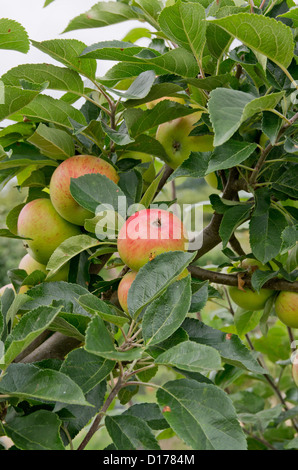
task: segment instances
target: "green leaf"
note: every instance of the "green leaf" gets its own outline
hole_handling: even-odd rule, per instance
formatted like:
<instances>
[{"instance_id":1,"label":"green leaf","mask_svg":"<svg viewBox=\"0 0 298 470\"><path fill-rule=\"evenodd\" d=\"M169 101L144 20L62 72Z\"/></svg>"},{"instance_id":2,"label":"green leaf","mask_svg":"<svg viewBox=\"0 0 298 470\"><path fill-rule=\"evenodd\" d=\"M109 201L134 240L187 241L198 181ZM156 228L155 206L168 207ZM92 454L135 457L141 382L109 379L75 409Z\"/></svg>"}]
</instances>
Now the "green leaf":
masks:
<instances>
[{"instance_id":1,"label":"green leaf","mask_svg":"<svg viewBox=\"0 0 298 470\"><path fill-rule=\"evenodd\" d=\"M229 397L220 389L213 385L209 384L199 383L193 380L183 379L167 382L157 393L157 399L161 408L169 407L170 411L165 411L163 415L171 427L181 439L194 450L246 450L246 441L245 436L238 422L235 410Z\"/></svg>"},{"instance_id":2,"label":"green leaf","mask_svg":"<svg viewBox=\"0 0 298 470\"><path fill-rule=\"evenodd\" d=\"M158 18L158 17L160 13L164 6L162 0L134 0L133 5L137 7L138 11L138 15L141 20L142 16L145 20L155 28L159 31Z\"/></svg>"},{"instance_id":3,"label":"green leaf","mask_svg":"<svg viewBox=\"0 0 298 470\"><path fill-rule=\"evenodd\" d=\"M108 1L109 2L99 2L95 5L89 10L85 13L78 16L72 19L64 31L63 33L79 29L94 28L98 28L122 22L129 20L137 19L138 17L137 13L129 6L124 3Z\"/></svg>"},{"instance_id":4,"label":"green leaf","mask_svg":"<svg viewBox=\"0 0 298 470\"><path fill-rule=\"evenodd\" d=\"M127 409L123 414L124 415L134 416L139 418L143 421L147 423L150 428L154 430L160 430L168 428L168 423L163 417L161 411L156 403L142 403L140 404L136 404Z\"/></svg>"},{"instance_id":5,"label":"green leaf","mask_svg":"<svg viewBox=\"0 0 298 470\"><path fill-rule=\"evenodd\" d=\"M209 21L206 32L206 36L207 46L209 51L216 59L220 58L225 50L228 46L231 40L230 34L225 31L221 28Z\"/></svg>"},{"instance_id":6,"label":"green leaf","mask_svg":"<svg viewBox=\"0 0 298 470\"><path fill-rule=\"evenodd\" d=\"M296 6L291 8L290 7L289 11L284 12L286 13L280 14L279 13L278 18L282 17L283 18L289 18L293 20L293 27L296 28L298 27L298 7Z\"/></svg>"},{"instance_id":7,"label":"green leaf","mask_svg":"<svg viewBox=\"0 0 298 470\"><path fill-rule=\"evenodd\" d=\"M130 100L142 100L147 96L151 89L156 77L154 71L149 70L140 74L133 82L127 90L123 91L117 90L115 89L111 90L113 93L125 99Z\"/></svg>"},{"instance_id":8,"label":"green leaf","mask_svg":"<svg viewBox=\"0 0 298 470\"><path fill-rule=\"evenodd\" d=\"M1 77L1 79L5 85L20 87L20 81L21 79L41 85L48 81L48 89L59 90L75 93L80 95L84 93L84 85L80 75L76 72L67 68L58 67L51 64L23 64L11 69Z\"/></svg>"},{"instance_id":9,"label":"green leaf","mask_svg":"<svg viewBox=\"0 0 298 470\"><path fill-rule=\"evenodd\" d=\"M70 377L82 390L84 394L86 394L105 379L115 367L115 362L100 357L89 353L82 348L80 348L72 351L68 354L66 359L63 363L60 372Z\"/></svg>"},{"instance_id":10,"label":"green leaf","mask_svg":"<svg viewBox=\"0 0 298 470\"><path fill-rule=\"evenodd\" d=\"M179 328L186 316L190 307L191 295L191 287L190 276L187 277L170 285L165 292L151 303L146 310L142 322L143 336L148 346L162 342L174 333Z\"/></svg>"},{"instance_id":11,"label":"green leaf","mask_svg":"<svg viewBox=\"0 0 298 470\"><path fill-rule=\"evenodd\" d=\"M29 51L30 45L28 35L26 31L23 26L19 23L11 19L1 18L0 21L0 49L15 50L19 52L26 53Z\"/></svg>"},{"instance_id":12,"label":"green leaf","mask_svg":"<svg viewBox=\"0 0 298 470\"><path fill-rule=\"evenodd\" d=\"M200 344L211 346L217 350L225 363L259 374L263 374L267 372L259 364L237 335L228 336L223 332L210 327L195 319L187 318L182 325L182 328L186 331L189 336L189 339Z\"/></svg>"},{"instance_id":13,"label":"green leaf","mask_svg":"<svg viewBox=\"0 0 298 470\"><path fill-rule=\"evenodd\" d=\"M231 138L243 122L257 113L267 110L274 109L284 95L284 92L274 93L257 98L253 95L242 91L224 88L217 88L210 93L210 98L208 106L211 120L215 135L214 142L214 146L218 146L221 145Z\"/></svg>"},{"instance_id":14,"label":"green leaf","mask_svg":"<svg viewBox=\"0 0 298 470\"><path fill-rule=\"evenodd\" d=\"M298 174L298 168L297 163L290 168L282 172L281 176L279 177L277 181L272 184L273 188L278 191L282 192L293 198L298 199L298 184L297 180Z\"/></svg>"},{"instance_id":15,"label":"green leaf","mask_svg":"<svg viewBox=\"0 0 298 470\"><path fill-rule=\"evenodd\" d=\"M36 98L39 93L39 91L24 90L16 87L6 86L4 88L4 103L1 98L0 105L0 119L1 121L7 118L11 118L14 113L18 112L25 107Z\"/></svg>"},{"instance_id":16,"label":"green leaf","mask_svg":"<svg viewBox=\"0 0 298 470\"><path fill-rule=\"evenodd\" d=\"M6 419L4 428L7 435L13 442L18 449L23 450L33 450L37 451L44 450L53 450L60 451L64 449L60 434L61 421L56 414L46 410L38 410L26 416L19 416L12 413L7 416Z\"/></svg>"},{"instance_id":17,"label":"green leaf","mask_svg":"<svg viewBox=\"0 0 298 470\"><path fill-rule=\"evenodd\" d=\"M85 350L88 352L113 361L132 361L141 357L142 353L141 348L135 348L128 351L122 351L116 350L111 336L106 327L103 320L99 316L95 316L90 322L86 333L86 337Z\"/></svg>"},{"instance_id":18,"label":"green leaf","mask_svg":"<svg viewBox=\"0 0 298 470\"><path fill-rule=\"evenodd\" d=\"M42 370L31 364L20 364L11 363L1 381L0 388L0 394L9 395L13 397L18 397L23 399L34 398L39 400L54 401L85 406L91 406L86 401L82 391L79 386L68 377L60 372L54 370L46 369Z\"/></svg>"},{"instance_id":19,"label":"green leaf","mask_svg":"<svg viewBox=\"0 0 298 470\"><path fill-rule=\"evenodd\" d=\"M161 450L150 428L146 422L138 417L125 414L117 416L107 416L105 420L105 424L108 432L118 450Z\"/></svg>"},{"instance_id":20,"label":"green leaf","mask_svg":"<svg viewBox=\"0 0 298 470\"><path fill-rule=\"evenodd\" d=\"M172 41L193 54L198 62L200 63L202 59L204 46L206 41L206 32L207 24L205 20L205 8L199 3L193 3L191 2L183 3L179 1L174 5L163 9L158 19L161 29Z\"/></svg>"},{"instance_id":21,"label":"green leaf","mask_svg":"<svg viewBox=\"0 0 298 470\"><path fill-rule=\"evenodd\" d=\"M47 54L57 61L62 63L71 69L91 79L94 79L97 67L96 61L92 59L86 59L82 60L79 56L87 46L81 41L74 39L55 39L41 42L31 40L31 42L34 47Z\"/></svg>"},{"instance_id":22,"label":"green leaf","mask_svg":"<svg viewBox=\"0 0 298 470\"><path fill-rule=\"evenodd\" d=\"M142 197L140 201L140 205L144 206L145 208L149 208L150 205L154 199L155 196L158 189L158 186L165 171L161 171L152 182L146 190Z\"/></svg>"},{"instance_id":23,"label":"green leaf","mask_svg":"<svg viewBox=\"0 0 298 470\"><path fill-rule=\"evenodd\" d=\"M1 368L4 369L27 347L31 344L31 342L50 326L52 322L61 311L62 307L57 308L49 307L39 307L22 316L20 320L6 340L6 344L4 356L0 360Z\"/></svg>"},{"instance_id":24,"label":"green leaf","mask_svg":"<svg viewBox=\"0 0 298 470\"><path fill-rule=\"evenodd\" d=\"M173 283L176 279L195 257L195 253L188 253L180 251L173 252L168 252L157 256L151 261L144 265L139 271L129 291L128 298L128 309L131 316L137 316L145 306L158 297L169 285Z\"/></svg>"},{"instance_id":25,"label":"green leaf","mask_svg":"<svg viewBox=\"0 0 298 470\"><path fill-rule=\"evenodd\" d=\"M59 269L80 253L88 249L98 246L100 243L100 241L94 238L87 235L82 234L82 235L73 236L64 241L52 254L48 262L47 267L49 271L48 278L49 279L56 274Z\"/></svg>"},{"instance_id":26,"label":"green leaf","mask_svg":"<svg viewBox=\"0 0 298 470\"><path fill-rule=\"evenodd\" d=\"M108 304L99 298L92 294L87 294L82 296L78 300L79 304L86 310L93 315L96 314L105 321L114 324L119 327L123 327L129 320L123 316L119 316L120 311L113 306L112 304Z\"/></svg>"},{"instance_id":27,"label":"green leaf","mask_svg":"<svg viewBox=\"0 0 298 470\"><path fill-rule=\"evenodd\" d=\"M192 372L204 372L221 369L221 359L219 353L213 347L207 346L191 341L184 341L162 353L158 357L155 361L156 364L169 365L184 370Z\"/></svg>"},{"instance_id":28,"label":"green leaf","mask_svg":"<svg viewBox=\"0 0 298 470\"><path fill-rule=\"evenodd\" d=\"M251 205L247 204L240 204L230 208L224 213L220 226L219 230L219 234L222 240L223 244L223 248L227 248L226 247L229 241L235 230L244 222L248 219L251 211Z\"/></svg>"},{"instance_id":29,"label":"green leaf","mask_svg":"<svg viewBox=\"0 0 298 470\"><path fill-rule=\"evenodd\" d=\"M246 13L241 13L228 16L223 18L210 20L217 25L252 49L264 55L274 62L282 68L287 68L291 63L294 53L294 43L291 29L281 22L269 17L261 15Z\"/></svg>"},{"instance_id":30,"label":"green leaf","mask_svg":"<svg viewBox=\"0 0 298 470\"><path fill-rule=\"evenodd\" d=\"M56 159L65 159L74 155L75 153L75 149L74 142L71 136L64 131L59 129L54 129L47 126L41 123L38 127L33 135L26 140L37 147L43 155Z\"/></svg>"}]
</instances>

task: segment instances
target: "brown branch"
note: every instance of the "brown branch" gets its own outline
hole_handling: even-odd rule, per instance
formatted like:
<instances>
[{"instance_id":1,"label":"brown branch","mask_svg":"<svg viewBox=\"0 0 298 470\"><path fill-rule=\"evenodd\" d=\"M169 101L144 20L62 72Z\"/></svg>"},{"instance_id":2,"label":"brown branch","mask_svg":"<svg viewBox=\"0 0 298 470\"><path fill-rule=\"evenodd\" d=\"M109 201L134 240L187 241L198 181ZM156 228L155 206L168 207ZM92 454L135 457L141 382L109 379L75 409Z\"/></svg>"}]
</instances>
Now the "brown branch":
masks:
<instances>
[{"instance_id":1,"label":"brown branch","mask_svg":"<svg viewBox=\"0 0 298 470\"><path fill-rule=\"evenodd\" d=\"M29 354L15 362L29 363L36 362L46 359L59 359L63 360L68 353L74 349L79 347L82 343L78 340L64 335L59 332L56 332L41 344L33 351Z\"/></svg>"}]
</instances>

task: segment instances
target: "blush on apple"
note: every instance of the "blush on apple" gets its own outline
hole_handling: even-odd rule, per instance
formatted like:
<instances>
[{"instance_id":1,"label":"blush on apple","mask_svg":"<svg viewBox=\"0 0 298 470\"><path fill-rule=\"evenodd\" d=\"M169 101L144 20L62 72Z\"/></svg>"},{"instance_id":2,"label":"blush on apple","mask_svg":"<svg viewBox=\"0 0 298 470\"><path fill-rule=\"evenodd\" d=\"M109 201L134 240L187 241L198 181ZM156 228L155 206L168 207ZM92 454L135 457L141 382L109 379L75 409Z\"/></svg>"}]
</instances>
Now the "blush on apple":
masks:
<instances>
[{"instance_id":1,"label":"blush on apple","mask_svg":"<svg viewBox=\"0 0 298 470\"><path fill-rule=\"evenodd\" d=\"M188 241L186 230L180 219L171 212L159 209L143 209L131 216L127 220L120 230L118 238L118 253L124 263L133 270L137 271L149 261L162 253L172 251L187 251Z\"/></svg>"},{"instance_id":2,"label":"blush on apple","mask_svg":"<svg viewBox=\"0 0 298 470\"><path fill-rule=\"evenodd\" d=\"M127 297L128 299L128 292L137 274L137 272L131 271L127 273L126 273L123 277L119 284L118 289L118 299L121 306L124 312L129 313L128 310Z\"/></svg>"},{"instance_id":3,"label":"blush on apple","mask_svg":"<svg viewBox=\"0 0 298 470\"><path fill-rule=\"evenodd\" d=\"M52 176L50 184L50 196L52 203L59 215L72 224L83 226L86 219L95 216L92 213L79 205L72 196L70 190L71 178L76 178L88 174L94 174L98 173L104 175L115 183L118 183L119 177L114 167L104 160L95 156L85 155L79 155L71 157L64 161L57 167Z\"/></svg>"},{"instance_id":4,"label":"blush on apple","mask_svg":"<svg viewBox=\"0 0 298 470\"><path fill-rule=\"evenodd\" d=\"M51 255L60 244L67 239L73 236L81 234L81 230L76 226L68 222L58 214L49 199L42 198L34 200L26 204L20 212L18 220L18 235L25 238L25 247L32 258L43 265L47 264Z\"/></svg>"}]
</instances>

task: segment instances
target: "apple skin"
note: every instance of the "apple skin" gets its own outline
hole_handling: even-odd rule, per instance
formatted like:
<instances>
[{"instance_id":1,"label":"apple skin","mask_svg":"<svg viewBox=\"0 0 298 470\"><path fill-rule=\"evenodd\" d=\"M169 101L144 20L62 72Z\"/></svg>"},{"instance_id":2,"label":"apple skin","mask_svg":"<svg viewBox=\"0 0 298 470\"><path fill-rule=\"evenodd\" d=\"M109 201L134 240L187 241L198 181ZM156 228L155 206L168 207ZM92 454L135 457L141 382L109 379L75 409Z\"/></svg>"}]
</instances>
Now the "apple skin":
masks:
<instances>
[{"instance_id":1,"label":"apple skin","mask_svg":"<svg viewBox=\"0 0 298 470\"><path fill-rule=\"evenodd\" d=\"M118 289L118 299L121 306L124 312L129 313L128 310L128 305L127 300L128 296L128 292L137 274L137 272L133 271L129 271L131 272L126 273L123 277L119 284Z\"/></svg>"},{"instance_id":2,"label":"apple skin","mask_svg":"<svg viewBox=\"0 0 298 470\"><path fill-rule=\"evenodd\" d=\"M173 97L169 97L165 96L154 100L147 103L146 104L146 105L148 109L152 109L156 106L155 105L162 101L167 100L173 101L177 102L181 104L185 104L185 100L183 98Z\"/></svg>"},{"instance_id":3,"label":"apple skin","mask_svg":"<svg viewBox=\"0 0 298 470\"><path fill-rule=\"evenodd\" d=\"M83 226L86 219L94 217L94 214L80 206L74 199L71 194L70 189L71 178L77 178L84 175L98 173L105 176L117 184L119 180L119 177L114 167L104 160L94 156L86 155L80 155L71 157L64 161L57 167L52 176L50 184L50 196L52 203L59 215L69 222L76 225Z\"/></svg>"},{"instance_id":4,"label":"apple skin","mask_svg":"<svg viewBox=\"0 0 298 470\"><path fill-rule=\"evenodd\" d=\"M188 136L194 127L193 127L199 120L201 116L202 112L195 112L195 113L166 122L159 125L156 134L156 138L163 146L168 156L168 161L166 162L171 168L176 169L184 161L188 158L191 152L205 152L214 150L213 143L214 135Z\"/></svg>"},{"instance_id":5,"label":"apple skin","mask_svg":"<svg viewBox=\"0 0 298 470\"><path fill-rule=\"evenodd\" d=\"M268 289L261 289L259 293L255 292L250 289L241 290L233 286L228 289L231 298L235 303L237 305L242 308L247 310L254 311L262 310L264 307L268 298L272 296L273 291Z\"/></svg>"},{"instance_id":6,"label":"apple skin","mask_svg":"<svg viewBox=\"0 0 298 470\"><path fill-rule=\"evenodd\" d=\"M282 323L291 328L298 328L298 293L286 291L279 292L279 294L275 302L275 311L278 317Z\"/></svg>"},{"instance_id":7,"label":"apple skin","mask_svg":"<svg viewBox=\"0 0 298 470\"><path fill-rule=\"evenodd\" d=\"M32 258L43 265L47 265L50 257L57 247L65 240L73 236L81 234L81 230L76 226L68 222L57 213L50 200L41 198L34 200L26 204L20 212L18 220L18 235L25 238L25 247Z\"/></svg>"},{"instance_id":8,"label":"apple skin","mask_svg":"<svg viewBox=\"0 0 298 470\"><path fill-rule=\"evenodd\" d=\"M154 159L151 155L140 152L132 151L128 151L124 153L123 153L119 159L120 160L126 158L140 160L144 163L150 163L150 164L147 170L145 170L143 174L142 174L145 185L149 186L155 178L156 176L156 172L155 168Z\"/></svg>"},{"instance_id":9,"label":"apple skin","mask_svg":"<svg viewBox=\"0 0 298 470\"><path fill-rule=\"evenodd\" d=\"M295 362L293 364L292 369L292 373L294 381L297 387L298 387L298 357L296 357Z\"/></svg>"},{"instance_id":10,"label":"apple skin","mask_svg":"<svg viewBox=\"0 0 298 470\"><path fill-rule=\"evenodd\" d=\"M123 262L134 271L137 271L149 261L161 253L172 251L187 251L188 243L187 233L183 224L180 219L171 212L159 209L143 209L129 217L120 230L117 243L119 255Z\"/></svg>"},{"instance_id":11,"label":"apple skin","mask_svg":"<svg viewBox=\"0 0 298 470\"><path fill-rule=\"evenodd\" d=\"M204 177L205 180L208 185L217 190L218 188L218 180L215 172L212 172Z\"/></svg>"},{"instance_id":12,"label":"apple skin","mask_svg":"<svg viewBox=\"0 0 298 470\"><path fill-rule=\"evenodd\" d=\"M50 272L46 269L46 265L39 263L27 253L21 260L19 264L18 268L26 271L28 275L32 274L34 271L38 270L46 274ZM67 281L69 272L69 263L67 263L52 277L50 278L50 282ZM47 280L44 281L47 282Z\"/></svg>"}]
</instances>

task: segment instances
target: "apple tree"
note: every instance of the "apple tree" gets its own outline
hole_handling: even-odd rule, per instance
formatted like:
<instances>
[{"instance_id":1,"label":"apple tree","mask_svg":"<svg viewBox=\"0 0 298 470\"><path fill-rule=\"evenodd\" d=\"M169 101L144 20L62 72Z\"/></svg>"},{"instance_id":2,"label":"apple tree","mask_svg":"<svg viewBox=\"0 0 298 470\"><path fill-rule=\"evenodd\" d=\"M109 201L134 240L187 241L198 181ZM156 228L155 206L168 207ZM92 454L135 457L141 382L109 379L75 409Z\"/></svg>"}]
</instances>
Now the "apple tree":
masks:
<instances>
[{"instance_id":1,"label":"apple tree","mask_svg":"<svg viewBox=\"0 0 298 470\"><path fill-rule=\"evenodd\" d=\"M45 63L15 66L1 77L0 119L5 122L0 131L0 188L13 180L24 201L11 209L1 227L0 236L23 243L27 254L8 274L11 283L1 289L0 340L0 435L10 438L9 448L25 450L101 449L118 450L163 450L165 439L175 437L182 449L205 450L298 449L298 401L296 353L298 320L297 241L298 205L298 100L298 8L292 0L118 0L98 3L69 23L64 32L94 27L94 44L85 44L76 39L55 38L39 42L29 38L23 26L12 19L0 19L0 48L26 53L33 47L44 53ZM208 204L189 204L186 221L183 205L183 188L196 182L210 183ZM122 40L96 42L102 27L135 19L136 24ZM111 60L111 66L104 76L98 76L97 63ZM148 236L142 236L148 224L139 214L153 215ZM207 264L217 248L221 261ZM181 236L173 236L179 225Z\"/></svg>"}]
</instances>

